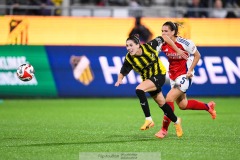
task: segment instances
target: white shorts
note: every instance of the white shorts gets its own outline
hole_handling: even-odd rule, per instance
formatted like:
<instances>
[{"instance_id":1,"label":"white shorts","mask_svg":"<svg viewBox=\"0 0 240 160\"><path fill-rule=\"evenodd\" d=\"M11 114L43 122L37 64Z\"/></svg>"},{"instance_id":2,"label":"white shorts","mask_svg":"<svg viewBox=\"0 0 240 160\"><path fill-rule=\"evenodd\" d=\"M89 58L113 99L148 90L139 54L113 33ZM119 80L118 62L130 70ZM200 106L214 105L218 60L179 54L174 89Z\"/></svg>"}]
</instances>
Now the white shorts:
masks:
<instances>
[{"instance_id":1,"label":"white shorts","mask_svg":"<svg viewBox=\"0 0 240 160\"><path fill-rule=\"evenodd\" d=\"M171 80L170 78L170 82L171 88L176 88L176 87L180 89L181 91L185 93L189 88L190 87L192 83L192 79L191 78L189 79L186 78L186 74L185 74L183 75L182 75L178 77L174 80Z\"/></svg>"}]
</instances>

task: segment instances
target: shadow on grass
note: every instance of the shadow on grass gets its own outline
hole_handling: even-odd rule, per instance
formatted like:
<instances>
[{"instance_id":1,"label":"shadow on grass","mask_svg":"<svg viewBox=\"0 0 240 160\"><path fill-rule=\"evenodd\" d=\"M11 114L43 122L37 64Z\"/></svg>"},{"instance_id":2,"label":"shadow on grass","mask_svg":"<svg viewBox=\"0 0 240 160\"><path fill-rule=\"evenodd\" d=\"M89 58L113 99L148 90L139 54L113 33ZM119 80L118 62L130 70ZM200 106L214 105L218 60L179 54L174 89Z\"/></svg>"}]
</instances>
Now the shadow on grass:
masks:
<instances>
[{"instance_id":1,"label":"shadow on grass","mask_svg":"<svg viewBox=\"0 0 240 160\"><path fill-rule=\"evenodd\" d=\"M32 147L51 146L55 146L74 145L97 144L106 144L123 143L128 143L142 141L140 142L147 141L158 141L160 140L154 137L146 137L140 136L138 135L134 137L132 136L115 135L111 135L113 136L106 137L106 139L114 137L120 137L127 138L124 140L114 140L98 141L94 141L76 142L54 142L33 144L26 144L22 145L8 146L9 147Z\"/></svg>"}]
</instances>

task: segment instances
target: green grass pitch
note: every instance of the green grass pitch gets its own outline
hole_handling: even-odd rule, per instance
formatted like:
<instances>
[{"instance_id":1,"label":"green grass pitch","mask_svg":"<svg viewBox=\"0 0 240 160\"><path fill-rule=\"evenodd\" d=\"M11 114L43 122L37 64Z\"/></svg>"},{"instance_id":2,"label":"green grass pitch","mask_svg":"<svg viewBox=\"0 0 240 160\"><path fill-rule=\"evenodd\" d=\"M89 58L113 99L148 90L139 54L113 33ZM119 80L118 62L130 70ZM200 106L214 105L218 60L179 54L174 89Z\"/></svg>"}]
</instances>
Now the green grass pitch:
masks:
<instances>
[{"instance_id":1,"label":"green grass pitch","mask_svg":"<svg viewBox=\"0 0 240 160\"><path fill-rule=\"evenodd\" d=\"M161 152L161 160L229 160L240 159L239 144L240 146L240 117L240 98L235 98L212 98L216 103L217 116L216 120L212 120L208 112L204 111L180 110L175 104L175 111L178 116L182 117L182 125L184 132L183 138L177 138L173 124L170 127L168 136L164 139L156 139L154 135L160 128L163 114L151 98L149 100L152 116L155 122L155 127L145 131L140 131L140 127L144 122L144 117L137 98L92 99L8 99L0 101L0 159L3 160L65 160L77 160L82 152ZM210 98L197 98L200 100L207 102L211 100Z\"/></svg>"}]
</instances>

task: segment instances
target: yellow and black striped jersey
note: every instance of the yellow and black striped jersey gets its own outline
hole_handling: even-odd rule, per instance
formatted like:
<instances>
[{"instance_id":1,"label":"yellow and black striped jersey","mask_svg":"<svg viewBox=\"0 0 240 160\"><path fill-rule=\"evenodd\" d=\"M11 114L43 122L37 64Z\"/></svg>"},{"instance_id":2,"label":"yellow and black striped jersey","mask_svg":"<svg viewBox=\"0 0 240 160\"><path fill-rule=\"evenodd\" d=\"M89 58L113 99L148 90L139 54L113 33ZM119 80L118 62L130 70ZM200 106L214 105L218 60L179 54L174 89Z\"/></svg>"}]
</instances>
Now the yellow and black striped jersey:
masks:
<instances>
[{"instance_id":1,"label":"yellow and black striped jersey","mask_svg":"<svg viewBox=\"0 0 240 160\"><path fill-rule=\"evenodd\" d=\"M124 63L121 69L120 74L121 72L124 76L128 74L132 69L140 74L143 81L152 77L153 76L160 74L166 74L166 69L161 61L158 56L159 52L159 50L161 47L164 41L162 37L158 37L149 42L141 45L140 46L142 50L142 55L140 56L131 56L130 53L128 53L126 54Z\"/></svg>"}]
</instances>

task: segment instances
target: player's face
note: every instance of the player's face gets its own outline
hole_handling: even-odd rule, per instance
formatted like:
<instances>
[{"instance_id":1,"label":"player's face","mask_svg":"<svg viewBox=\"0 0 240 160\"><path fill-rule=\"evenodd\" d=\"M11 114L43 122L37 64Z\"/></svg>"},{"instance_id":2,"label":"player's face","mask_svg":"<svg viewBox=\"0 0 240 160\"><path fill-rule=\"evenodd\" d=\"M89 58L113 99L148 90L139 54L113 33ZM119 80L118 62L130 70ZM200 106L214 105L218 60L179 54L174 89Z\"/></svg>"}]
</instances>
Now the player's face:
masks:
<instances>
[{"instance_id":1,"label":"player's face","mask_svg":"<svg viewBox=\"0 0 240 160\"><path fill-rule=\"evenodd\" d=\"M169 26L168 25L164 25L163 27L162 25L162 35L166 35L171 38L174 36L174 32L176 31L172 30L174 31L171 31Z\"/></svg>"},{"instance_id":2,"label":"player's face","mask_svg":"<svg viewBox=\"0 0 240 160\"><path fill-rule=\"evenodd\" d=\"M132 55L136 55L137 51L138 53L139 48L139 44L134 43L134 41L132 40L127 40L126 43L126 47L127 51L131 54L130 55L134 56Z\"/></svg>"}]
</instances>

